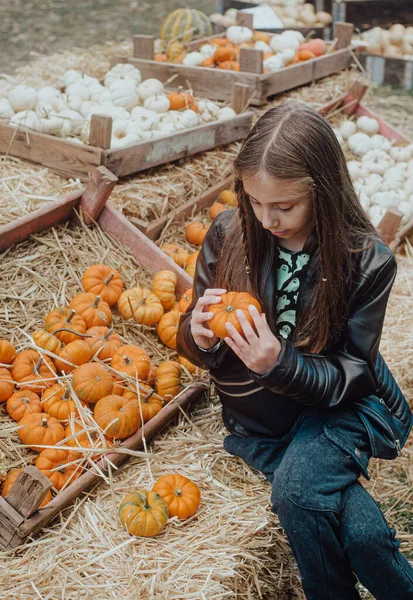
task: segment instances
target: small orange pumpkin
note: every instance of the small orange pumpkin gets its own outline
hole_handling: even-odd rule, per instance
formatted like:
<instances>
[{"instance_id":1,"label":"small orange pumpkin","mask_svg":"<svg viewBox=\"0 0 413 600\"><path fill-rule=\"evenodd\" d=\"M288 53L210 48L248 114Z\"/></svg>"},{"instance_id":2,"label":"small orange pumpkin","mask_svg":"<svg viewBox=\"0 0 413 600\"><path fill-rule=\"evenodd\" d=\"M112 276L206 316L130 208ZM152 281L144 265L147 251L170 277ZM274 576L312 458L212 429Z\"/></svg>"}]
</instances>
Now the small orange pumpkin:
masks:
<instances>
[{"instance_id":1,"label":"small orange pumpkin","mask_svg":"<svg viewBox=\"0 0 413 600\"><path fill-rule=\"evenodd\" d=\"M233 43L229 41L226 37L216 37L211 39L210 44L212 45L220 46L227 46L234 47Z\"/></svg>"},{"instance_id":2,"label":"small orange pumpkin","mask_svg":"<svg viewBox=\"0 0 413 600\"><path fill-rule=\"evenodd\" d=\"M82 458L73 450L57 449L43 449L36 460L35 465L52 483L57 490L61 490L68 481L72 482L81 475L83 469L77 464L67 464Z\"/></svg>"},{"instance_id":3,"label":"small orange pumpkin","mask_svg":"<svg viewBox=\"0 0 413 600\"><path fill-rule=\"evenodd\" d=\"M143 384L140 384L140 397L138 397L138 394L132 390L128 389L123 393L125 398L133 399L140 404L140 409L142 413L143 422L145 423L155 416L162 409L163 405L161 400L155 393L153 389L148 386L146 392L143 388Z\"/></svg>"},{"instance_id":4,"label":"small orange pumpkin","mask_svg":"<svg viewBox=\"0 0 413 600\"><path fill-rule=\"evenodd\" d=\"M91 337L85 338L92 350L92 356L96 355L96 357L103 361L111 359L116 350L122 346L123 342L119 335L111 329L103 326L89 328L86 332L86 334Z\"/></svg>"},{"instance_id":5,"label":"small orange pumpkin","mask_svg":"<svg viewBox=\"0 0 413 600\"><path fill-rule=\"evenodd\" d=\"M271 39L269 35L264 32L260 31L254 31L252 39L253 42L262 41L267 44L269 45Z\"/></svg>"},{"instance_id":6,"label":"small orange pumpkin","mask_svg":"<svg viewBox=\"0 0 413 600\"><path fill-rule=\"evenodd\" d=\"M299 49L297 53L297 60L301 62L314 59L317 58L315 54L309 50L305 49Z\"/></svg>"},{"instance_id":7,"label":"small orange pumpkin","mask_svg":"<svg viewBox=\"0 0 413 600\"><path fill-rule=\"evenodd\" d=\"M215 62L213 57L212 56L210 57L206 57L201 64L201 66L205 67L214 68L215 66Z\"/></svg>"},{"instance_id":8,"label":"small orange pumpkin","mask_svg":"<svg viewBox=\"0 0 413 600\"><path fill-rule=\"evenodd\" d=\"M178 304L178 309L180 313L185 313L190 304L191 304L193 291L191 287L190 289L186 290L182 296Z\"/></svg>"},{"instance_id":9,"label":"small orange pumpkin","mask_svg":"<svg viewBox=\"0 0 413 600\"><path fill-rule=\"evenodd\" d=\"M219 200L225 205L232 207L237 207L238 203L237 194L233 191L228 189L222 191L219 196Z\"/></svg>"},{"instance_id":10,"label":"small orange pumpkin","mask_svg":"<svg viewBox=\"0 0 413 600\"><path fill-rule=\"evenodd\" d=\"M186 265L185 269L188 275L189 275L193 278L195 274L196 268L196 264L198 256L200 251L199 250L189 255Z\"/></svg>"},{"instance_id":11,"label":"small orange pumpkin","mask_svg":"<svg viewBox=\"0 0 413 600\"><path fill-rule=\"evenodd\" d=\"M2 485L1 492L1 496L6 497L10 491L12 487L16 481L19 475L23 471L23 467L18 469L13 469L8 472L6 478ZM50 489L46 495L44 499L41 503L39 507L40 508L44 507L46 504L52 500L52 495Z\"/></svg>"},{"instance_id":12,"label":"small orange pumpkin","mask_svg":"<svg viewBox=\"0 0 413 600\"><path fill-rule=\"evenodd\" d=\"M14 359L16 355L16 350L14 345L7 340L0 340L0 363L10 365Z\"/></svg>"},{"instance_id":13,"label":"small orange pumpkin","mask_svg":"<svg viewBox=\"0 0 413 600\"><path fill-rule=\"evenodd\" d=\"M152 326L157 324L164 313L164 309L157 295L144 287L135 287L124 291L119 298L117 306L119 311L123 318L127 320L132 319L137 323L148 326Z\"/></svg>"},{"instance_id":14,"label":"small orange pumpkin","mask_svg":"<svg viewBox=\"0 0 413 600\"><path fill-rule=\"evenodd\" d=\"M227 61L235 61L237 57L237 52L236 48L228 45L224 45L226 46L221 46L216 49L214 53L213 58L216 63L221 63Z\"/></svg>"},{"instance_id":15,"label":"small orange pumpkin","mask_svg":"<svg viewBox=\"0 0 413 600\"><path fill-rule=\"evenodd\" d=\"M161 340L167 347L176 350L176 338L178 330L180 315L179 311L175 309L166 313L165 313L159 322L157 329L158 336Z\"/></svg>"},{"instance_id":16,"label":"small orange pumpkin","mask_svg":"<svg viewBox=\"0 0 413 600\"><path fill-rule=\"evenodd\" d=\"M141 424L140 411L138 403L135 399L122 396L110 395L103 398L96 403L94 413L94 417L96 422L101 428L106 436L110 438L123 439L127 438L137 431Z\"/></svg>"},{"instance_id":17,"label":"small orange pumpkin","mask_svg":"<svg viewBox=\"0 0 413 600\"><path fill-rule=\"evenodd\" d=\"M240 70L240 63L237 61L224 61L217 64L220 69L227 70L231 70L239 72Z\"/></svg>"},{"instance_id":18,"label":"small orange pumpkin","mask_svg":"<svg viewBox=\"0 0 413 600\"><path fill-rule=\"evenodd\" d=\"M228 321L233 325L240 334L242 334L242 329L240 324L236 315L236 310L242 310L247 319L252 326L253 322L248 309L248 305L254 305L261 314L261 307L258 301L248 293L244 292L229 292L221 296L221 303L209 305L208 310L214 314L213 318L208 323L210 328L217 337L225 339L228 335L225 325Z\"/></svg>"},{"instance_id":19,"label":"small orange pumpkin","mask_svg":"<svg viewBox=\"0 0 413 600\"><path fill-rule=\"evenodd\" d=\"M50 312L46 317L45 322L45 327L46 331L55 335L62 343L67 344L77 339L80 339L86 331L86 325L82 317L76 314L76 311L68 307L57 307Z\"/></svg>"},{"instance_id":20,"label":"small orange pumpkin","mask_svg":"<svg viewBox=\"0 0 413 600\"><path fill-rule=\"evenodd\" d=\"M194 374L197 375L201 373L203 369L201 369L182 356L178 356L178 360L179 364L186 368L190 374Z\"/></svg>"},{"instance_id":21,"label":"small orange pumpkin","mask_svg":"<svg viewBox=\"0 0 413 600\"><path fill-rule=\"evenodd\" d=\"M6 409L11 418L19 422L26 414L39 413L43 412L41 402L39 396L33 392L26 390L24 391L18 391L12 394L8 399L6 405Z\"/></svg>"},{"instance_id":22,"label":"small orange pumpkin","mask_svg":"<svg viewBox=\"0 0 413 600\"><path fill-rule=\"evenodd\" d=\"M122 396L124 393L126 384L124 379L120 379L114 374L112 374L113 384L112 396L113 395L118 395Z\"/></svg>"},{"instance_id":23,"label":"small orange pumpkin","mask_svg":"<svg viewBox=\"0 0 413 600\"><path fill-rule=\"evenodd\" d=\"M186 226L185 234L186 240L190 243L197 245L202 245L204 239L209 228L209 225L201 222L193 222Z\"/></svg>"},{"instance_id":24,"label":"small orange pumpkin","mask_svg":"<svg viewBox=\"0 0 413 600\"><path fill-rule=\"evenodd\" d=\"M150 368L145 380L149 385L153 385L155 381L156 377L157 370L157 366L152 362L150 364Z\"/></svg>"},{"instance_id":25,"label":"small orange pumpkin","mask_svg":"<svg viewBox=\"0 0 413 600\"><path fill-rule=\"evenodd\" d=\"M92 355L92 349L87 341L78 339L67 344L59 353L59 358L55 359L55 364L60 373L64 372L67 374L71 373L76 367L89 361Z\"/></svg>"},{"instance_id":26,"label":"small orange pumpkin","mask_svg":"<svg viewBox=\"0 0 413 600\"><path fill-rule=\"evenodd\" d=\"M188 258L188 253L185 248L179 246L175 244L165 244L160 247L161 251L162 250L176 262L180 267L184 267Z\"/></svg>"},{"instance_id":27,"label":"small orange pumpkin","mask_svg":"<svg viewBox=\"0 0 413 600\"><path fill-rule=\"evenodd\" d=\"M82 280L82 284L86 292L92 292L97 295L98 295L110 306L114 305L117 301L121 294L123 289L123 282L118 271L106 265L95 264L88 268L83 275Z\"/></svg>"},{"instance_id":28,"label":"small orange pumpkin","mask_svg":"<svg viewBox=\"0 0 413 600\"><path fill-rule=\"evenodd\" d=\"M176 301L175 290L177 282L177 276L174 272L167 270L161 270L155 274L152 285L152 291L159 299L164 309L171 309L174 305Z\"/></svg>"},{"instance_id":29,"label":"small orange pumpkin","mask_svg":"<svg viewBox=\"0 0 413 600\"><path fill-rule=\"evenodd\" d=\"M40 452L42 449L37 446L37 444L54 446L64 438L64 429L57 419L46 413L37 413L33 414L26 414L18 423L21 427L18 431L18 435L23 443L29 446L32 450Z\"/></svg>"},{"instance_id":30,"label":"small orange pumpkin","mask_svg":"<svg viewBox=\"0 0 413 600\"><path fill-rule=\"evenodd\" d=\"M138 489L124 497L119 508L119 517L122 524L127 529L128 533L135 536L150 537L158 535L165 527L169 516L168 505L156 492Z\"/></svg>"},{"instance_id":31,"label":"small orange pumpkin","mask_svg":"<svg viewBox=\"0 0 413 600\"><path fill-rule=\"evenodd\" d=\"M39 348L47 350L52 353L58 355L62 347L62 343L57 337L50 333L42 329L39 329L32 334L32 337L35 343Z\"/></svg>"},{"instance_id":32,"label":"small orange pumpkin","mask_svg":"<svg viewBox=\"0 0 413 600\"><path fill-rule=\"evenodd\" d=\"M14 391L15 382L13 378L8 369L4 367L0 367L0 402L3 402L9 399L12 395Z\"/></svg>"},{"instance_id":33,"label":"small orange pumpkin","mask_svg":"<svg viewBox=\"0 0 413 600\"><path fill-rule=\"evenodd\" d=\"M200 504L200 491L197 485L185 476L178 474L168 474L159 478L153 487L153 491L160 495L167 503L169 508L169 516L172 517L176 516L179 519L185 519L195 514Z\"/></svg>"},{"instance_id":34,"label":"small orange pumpkin","mask_svg":"<svg viewBox=\"0 0 413 600\"><path fill-rule=\"evenodd\" d=\"M150 368L150 358L145 350L135 345L125 345L118 349L112 358L110 365L113 369L119 372L135 378L136 376L140 379L144 380L148 375Z\"/></svg>"},{"instance_id":35,"label":"small orange pumpkin","mask_svg":"<svg viewBox=\"0 0 413 600\"><path fill-rule=\"evenodd\" d=\"M87 328L90 328L96 326L108 326L112 320L112 314L109 305L98 296L91 292L77 294L71 301L69 306L79 315L83 318Z\"/></svg>"},{"instance_id":36,"label":"small orange pumpkin","mask_svg":"<svg viewBox=\"0 0 413 600\"><path fill-rule=\"evenodd\" d=\"M78 447L84 447L88 448L91 447L102 448L107 447L109 448L113 446L112 442L104 437L97 430L85 431L82 423L76 421L68 424L65 430L65 438L71 438L64 442L65 445L75 448ZM98 458L102 454L97 452L96 454L87 455Z\"/></svg>"},{"instance_id":37,"label":"small orange pumpkin","mask_svg":"<svg viewBox=\"0 0 413 600\"><path fill-rule=\"evenodd\" d=\"M112 394L114 385L112 376L108 369L102 364L95 362L87 362L74 370L72 378L73 389L80 400L94 404L102 398Z\"/></svg>"},{"instance_id":38,"label":"small orange pumpkin","mask_svg":"<svg viewBox=\"0 0 413 600\"><path fill-rule=\"evenodd\" d=\"M215 219L217 215L226 210L231 207L229 207L219 202L214 202L209 208L208 212L211 219Z\"/></svg>"},{"instance_id":39,"label":"small orange pumpkin","mask_svg":"<svg viewBox=\"0 0 413 600\"><path fill-rule=\"evenodd\" d=\"M70 388L57 384L52 386L43 392L42 396L43 410L51 416L54 417L60 421L68 421L71 415L78 416L78 410L75 402L70 396Z\"/></svg>"},{"instance_id":40,"label":"small orange pumpkin","mask_svg":"<svg viewBox=\"0 0 413 600\"><path fill-rule=\"evenodd\" d=\"M196 103L194 98L191 94L182 92L182 88L179 88L178 91L171 92L167 96L170 102L170 110L174 110L191 109L195 106Z\"/></svg>"},{"instance_id":41,"label":"small orange pumpkin","mask_svg":"<svg viewBox=\"0 0 413 600\"><path fill-rule=\"evenodd\" d=\"M29 349L18 353L11 367L11 373L14 380L19 383L22 389L30 390L36 393L40 393L49 386L53 385L56 379L56 369L52 361L46 356L33 349Z\"/></svg>"},{"instance_id":42,"label":"small orange pumpkin","mask_svg":"<svg viewBox=\"0 0 413 600\"><path fill-rule=\"evenodd\" d=\"M306 43L305 43L300 46L300 50L307 50L313 53L317 57L321 56L327 53L328 48L326 44L323 40L319 38L315 38Z\"/></svg>"},{"instance_id":43,"label":"small orange pumpkin","mask_svg":"<svg viewBox=\"0 0 413 600\"><path fill-rule=\"evenodd\" d=\"M179 363L175 361L166 361L158 367L157 373L156 384L157 393L167 401L171 400L180 390L180 380L182 369Z\"/></svg>"},{"instance_id":44,"label":"small orange pumpkin","mask_svg":"<svg viewBox=\"0 0 413 600\"><path fill-rule=\"evenodd\" d=\"M154 58L155 61L160 62L168 62L168 58L166 54L160 53L155 53Z\"/></svg>"}]
</instances>

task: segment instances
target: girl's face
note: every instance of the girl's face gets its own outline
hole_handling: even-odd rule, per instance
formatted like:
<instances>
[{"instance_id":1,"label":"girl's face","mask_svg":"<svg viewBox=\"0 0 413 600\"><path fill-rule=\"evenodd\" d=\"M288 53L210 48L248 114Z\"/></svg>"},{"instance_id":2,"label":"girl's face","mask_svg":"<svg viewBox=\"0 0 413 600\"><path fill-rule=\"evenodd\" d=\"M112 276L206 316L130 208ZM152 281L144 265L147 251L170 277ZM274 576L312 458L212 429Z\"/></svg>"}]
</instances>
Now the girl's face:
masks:
<instances>
[{"instance_id":1,"label":"girl's face","mask_svg":"<svg viewBox=\"0 0 413 600\"><path fill-rule=\"evenodd\" d=\"M308 188L304 189L300 182L272 177L262 171L243 179L244 189L248 196L256 218L262 224L263 228L268 230L274 235L283 240L289 240L284 245L293 249L301 249L312 230L314 225L312 214L312 192Z\"/></svg>"}]
</instances>

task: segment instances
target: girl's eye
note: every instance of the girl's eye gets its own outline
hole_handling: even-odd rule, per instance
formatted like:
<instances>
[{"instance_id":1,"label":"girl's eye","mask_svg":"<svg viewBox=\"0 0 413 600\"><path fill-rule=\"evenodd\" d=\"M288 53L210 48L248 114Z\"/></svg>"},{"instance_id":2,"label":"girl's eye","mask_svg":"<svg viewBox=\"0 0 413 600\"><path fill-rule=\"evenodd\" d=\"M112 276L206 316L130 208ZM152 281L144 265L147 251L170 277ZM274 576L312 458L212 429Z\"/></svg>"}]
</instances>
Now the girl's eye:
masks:
<instances>
[{"instance_id":1,"label":"girl's eye","mask_svg":"<svg viewBox=\"0 0 413 600\"><path fill-rule=\"evenodd\" d=\"M260 204L258 202L254 200L250 197L249 200L250 198L250 203L256 205Z\"/></svg>"},{"instance_id":2,"label":"girl's eye","mask_svg":"<svg viewBox=\"0 0 413 600\"><path fill-rule=\"evenodd\" d=\"M287 212L291 211L293 207L292 207L285 209L280 208L278 209L282 212Z\"/></svg>"}]
</instances>

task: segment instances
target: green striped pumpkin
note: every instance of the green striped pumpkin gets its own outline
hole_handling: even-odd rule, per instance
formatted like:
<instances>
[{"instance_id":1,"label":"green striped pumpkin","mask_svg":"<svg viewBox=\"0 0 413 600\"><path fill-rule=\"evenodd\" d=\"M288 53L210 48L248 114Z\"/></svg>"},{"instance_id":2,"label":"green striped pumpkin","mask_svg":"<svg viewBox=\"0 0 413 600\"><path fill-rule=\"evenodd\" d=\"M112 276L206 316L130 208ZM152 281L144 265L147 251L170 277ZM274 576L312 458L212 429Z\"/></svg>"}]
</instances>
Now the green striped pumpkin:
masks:
<instances>
[{"instance_id":1,"label":"green striped pumpkin","mask_svg":"<svg viewBox=\"0 0 413 600\"><path fill-rule=\"evenodd\" d=\"M179 8L169 14L163 22L160 33L160 38L165 46L172 42L177 41L187 43L193 40L214 35L213 34L212 26L208 16L201 11L195 9Z\"/></svg>"}]
</instances>

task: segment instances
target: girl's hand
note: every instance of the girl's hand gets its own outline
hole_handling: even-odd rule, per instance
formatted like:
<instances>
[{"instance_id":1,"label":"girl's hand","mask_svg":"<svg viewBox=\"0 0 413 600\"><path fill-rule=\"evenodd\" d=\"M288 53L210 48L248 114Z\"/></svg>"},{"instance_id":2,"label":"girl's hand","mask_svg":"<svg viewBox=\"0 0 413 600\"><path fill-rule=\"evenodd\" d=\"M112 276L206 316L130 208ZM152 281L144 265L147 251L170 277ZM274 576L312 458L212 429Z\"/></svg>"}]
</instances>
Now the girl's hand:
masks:
<instances>
[{"instance_id":1,"label":"girl's hand","mask_svg":"<svg viewBox=\"0 0 413 600\"><path fill-rule=\"evenodd\" d=\"M226 325L227 330L230 337L225 337L224 340L228 345L250 370L261 375L265 373L274 367L276 363L281 349L281 345L278 339L274 336L267 323L265 315L261 315L255 306L249 305L248 309L258 334L254 330L242 310L236 310L236 315L241 325L246 340L238 332L232 324L228 323Z\"/></svg>"},{"instance_id":2,"label":"girl's hand","mask_svg":"<svg viewBox=\"0 0 413 600\"><path fill-rule=\"evenodd\" d=\"M207 350L213 347L220 340L210 329L206 322L211 319L215 315L211 312L206 312L206 308L211 304L216 304L222 301L221 300L220 296L226 293L226 289L206 289L203 296L199 298L192 312L190 327L193 338L197 346Z\"/></svg>"}]
</instances>

